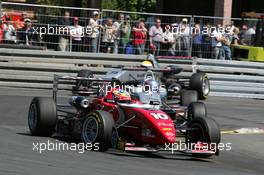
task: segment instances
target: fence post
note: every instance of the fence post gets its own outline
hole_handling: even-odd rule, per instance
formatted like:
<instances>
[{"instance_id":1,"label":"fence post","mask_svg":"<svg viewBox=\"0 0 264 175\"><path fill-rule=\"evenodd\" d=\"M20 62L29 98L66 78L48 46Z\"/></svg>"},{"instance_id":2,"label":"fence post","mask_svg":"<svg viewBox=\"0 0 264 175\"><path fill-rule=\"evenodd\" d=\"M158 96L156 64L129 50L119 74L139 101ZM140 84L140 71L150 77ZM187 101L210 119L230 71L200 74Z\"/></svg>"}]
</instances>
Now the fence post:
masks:
<instances>
[{"instance_id":1,"label":"fence post","mask_svg":"<svg viewBox=\"0 0 264 175\"><path fill-rule=\"evenodd\" d=\"M100 26L99 31L99 36L97 38L97 53L100 53L101 40L102 34L102 29ZM101 13L100 22L99 20L99 25L103 25L103 10L102 8L99 12L100 15Z\"/></svg>"},{"instance_id":2,"label":"fence post","mask_svg":"<svg viewBox=\"0 0 264 175\"><path fill-rule=\"evenodd\" d=\"M193 15L190 19L190 29L189 33L190 37L190 51L189 56L192 56L193 50L193 35L192 37L193 30L192 32L194 25L195 27L194 19Z\"/></svg>"}]
</instances>

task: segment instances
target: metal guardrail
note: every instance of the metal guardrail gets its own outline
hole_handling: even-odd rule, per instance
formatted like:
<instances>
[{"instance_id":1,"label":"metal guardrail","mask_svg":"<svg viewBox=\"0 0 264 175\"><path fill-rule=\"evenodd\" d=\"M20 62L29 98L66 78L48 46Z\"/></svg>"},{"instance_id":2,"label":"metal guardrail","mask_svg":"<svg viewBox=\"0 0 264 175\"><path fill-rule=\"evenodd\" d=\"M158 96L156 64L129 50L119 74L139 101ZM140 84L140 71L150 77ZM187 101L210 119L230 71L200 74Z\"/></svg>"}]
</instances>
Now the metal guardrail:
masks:
<instances>
[{"instance_id":1,"label":"metal guardrail","mask_svg":"<svg viewBox=\"0 0 264 175\"><path fill-rule=\"evenodd\" d=\"M11 49L0 48L0 86L5 87L30 88L45 89L52 89L52 84L53 76L55 73L59 75L76 75L76 72L82 69L88 69L94 72L95 76L101 76L113 67L122 66L139 66L140 64L146 57L145 55L125 55L86 53L72 53L66 52L46 51ZM236 97L257 98L264 99L264 63L239 61L235 61L217 60L196 58L186 59L160 58L159 61L162 66L177 64L185 69L180 75L187 78L194 72L198 71L208 73L211 84L211 96L227 96ZM63 85L62 88L70 88L70 85ZM77 66L81 64L84 66Z\"/></svg>"}]
</instances>

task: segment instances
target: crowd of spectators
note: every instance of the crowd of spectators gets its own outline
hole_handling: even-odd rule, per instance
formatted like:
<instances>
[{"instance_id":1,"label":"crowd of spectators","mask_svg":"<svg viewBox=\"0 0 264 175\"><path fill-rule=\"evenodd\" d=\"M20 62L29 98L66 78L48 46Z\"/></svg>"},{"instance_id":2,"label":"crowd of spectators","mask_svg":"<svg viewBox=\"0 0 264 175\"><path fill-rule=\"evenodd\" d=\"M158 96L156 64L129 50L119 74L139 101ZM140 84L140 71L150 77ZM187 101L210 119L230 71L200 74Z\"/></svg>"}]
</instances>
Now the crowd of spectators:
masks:
<instances>
[{"instance_id":1,"label":"crowd of spectators","mask_svg":"<svg viewBox=\"0 0 264 175\"><path fill-rule=\"evenodd\" d=\"M254 27L248 28L247 24L239 28L234 25L230 25L213 27L213 25L206 25L199 23L194 24L193 28L187 18L180 19L180 22L170 24L166 23L162 23L162 19L156 18L153 23L147 23L143 20L136 21L132 21L130 15L120 13L116 19L110 18L105 18L101 19L98 11L94 11L86 23L91 29L89 36L85 33L78 17L71 17L70 12L65 11L64 15L58 22L58 26L63 26L66 30L59 31L58 37L54 50L79 52L84 51L96 53L101 52L119 54L140 54L152 53L156 55L189 57L194 56L201 58L208 58L232 60L231 44L235 44L250 45L251 38L255 33ZM0 27L0 42L8 44L35 45L42 37L34 33L33 26L31 19L27 18L23 15L19 21L14 24L8 15L3 14ZM209 30L205 34L204 30L205 26Z\"/></svg>"},{"instance_id":2,"label":"crowd of spectators","mask_svg":"<svg viewBox=\"0 0 264 175\"><path fill-rule=\"evenodd\" d=\"M38 35L34 35L34 31L33 31L31 19L27 18L25 18L24 14L22 14L20 19L15 21L12 21L10 17L8 15L4 14L3 15L0 21L0 42L6 44L13 44L30 45L34 45L37 40Z\"/></svg>"}]
</instances>

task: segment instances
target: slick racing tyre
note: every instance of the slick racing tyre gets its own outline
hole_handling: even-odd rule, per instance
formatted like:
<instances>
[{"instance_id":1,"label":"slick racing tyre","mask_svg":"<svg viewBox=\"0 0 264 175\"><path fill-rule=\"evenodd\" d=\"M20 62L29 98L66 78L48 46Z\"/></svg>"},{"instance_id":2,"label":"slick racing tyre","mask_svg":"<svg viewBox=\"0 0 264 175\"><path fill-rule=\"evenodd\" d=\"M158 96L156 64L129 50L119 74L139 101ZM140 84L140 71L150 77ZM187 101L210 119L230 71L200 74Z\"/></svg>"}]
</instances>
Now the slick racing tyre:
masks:
<instances>
[{"instance_id":1,"label":"slick racing tyre","mask_svg":"<svg viewBox=\"0 0 264 175\"><path fill-rule=\"evenodd\" d=\"M181 96L180 101L182 106L189 106L191 103L199 101L198 100L198 96L197 91L191 90L182 90L181 92Z\"/></svg>"},{"instance_id":2,"label":"slick racing tyre","mask_svg":"<svg viewBox=\"0 0 264 175\"><path fill-rule=\"evenodd\" d=\"M43 136L51 136L54 131L57 122L57 118L56 105L53 99L52 98L36 97L31 102L28 114L28 124L30 132L32 135Z\"/></svg>"},{"instance_id":3,"label":"slick racing tyre","mask_svg":"<svg viewBox=\"0 0 264 175\"><path fill-rule=\"evenodd\" d=\"M209 94L210 90L210 86L209 79L207 75L208 74L202 73L196 73L192 75L190 79L190 89L192 90L196 90L198 92L198 96L200 100L203 100L207 98Z\"/></svg>"},{"instance_id":4,"label":"slick racing tyre","mask_svg":"<svg viewBox=\"0 0 264 175\"><path fill-rule=\"evenodd\" d=\"M188 108L188 115L187 117L188 121L191 121L196 118L203 118L207 116L207 112L206 105L204 103L200 102L194 102L190 104Z\"/></svg>"},{"instance_id":5,"label":"slick racing tyre","mask_svg":"<svg viewBox=\"0 0 264 175\"><path fill-rule=\"evenodd\" d=\"M220 143L221 139L220 129L219 126L215 120L209 117L204 118L198 117L194 119L188 124L188 129L186 133L186 141L189 145L191 144L195 144L199 142L204 143L215 146L214 149L214 150L217 154L218 150L218 144ZM193 156L202 157L209 157L213 155L209 154L193 154Z\"/></svg>"},{"instance_id":6,"label":"slick racing tyre","mask_svg":"<svg viewBox=\"0 0 264 175\"><path fill-rule=\"evenodd\" d=\"M83 122L82 129L81 138L82 136L82 141L86 144L92 144L94 148L93 150L98 151L105 151L113 145L111 145L112 133L115 127L113 118L111 114L107 112L99 110L95 111L93 111L88 114L87 115Z\"/></svg>"}]
</instances>

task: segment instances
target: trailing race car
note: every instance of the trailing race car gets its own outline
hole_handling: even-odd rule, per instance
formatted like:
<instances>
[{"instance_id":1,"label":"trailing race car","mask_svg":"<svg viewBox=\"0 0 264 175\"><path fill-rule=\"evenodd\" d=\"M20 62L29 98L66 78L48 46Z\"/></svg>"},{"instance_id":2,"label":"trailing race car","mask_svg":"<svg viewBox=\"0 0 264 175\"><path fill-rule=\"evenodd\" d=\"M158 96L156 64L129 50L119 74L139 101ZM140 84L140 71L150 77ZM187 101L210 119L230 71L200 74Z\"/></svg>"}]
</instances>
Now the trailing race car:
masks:
<instances>
[{"instance_id":1,"label":"trailing race car","mask_svg":"<svg viewBox=\"0 0 264 175\"><path fill-rule=\"evenodd\" d=\"M193 102L189 101L188 107L175 104L167 104L162 99L159 89L155 89L156 87L155 80L146 76L145 82L152 90L147 92L137 91L131 94L127 91L120 88L112 88L103 94L86 91L80 91L76 94L70 97L69 104L58 104L57 100L57 96L60 80L67 81L86 81L90 86L95 82L98 84L103 83L104 85L108 83L113 83L113 80L89 77L90 78L61 76L54 75L53 98L35 97L32 101L29 108L28 121L29 129L32 135L49 136L55 133L71 136L86 144L98 144L98 151L105 151L109 148L119 149L128 152L155 152L164 150L169 151L180 151L194 156L203 157L209 157L213 155L218 155L218 145L220 141L220 132L218 124L211 118L206 116L206 109L203 103L197 102L195 98ZM176 139L176 133L183 135L187 146L184 150L175 149ZM90 94L90 99L86 98L85 94Z\"/></svg>"},{"instance_id":2,"label":"trailing race car","mask_svg":"<svg viewBox=\"0 0 264 175\"><path fill-rule=\"evenodd\" d=\"M175 65L168 66L162 69L153 55L148 55L147 59L141 63L141 67L126 67L114 68L107 72L104 78L108 80L112 79L116 84L120 85L131 85L136 86L140 85L143 86L144 81L148 75L155 78L163 87L166 91L165 98L163 99L172 99L180 97L180 96L184 90L191 90L196 91L198 95L198 99L204 100L208 97L210 90L210 86L208 76L204 73L199 72L194 74L188 79L176 75L180 73L184 70L182 68ZM77 80L76 85L73 89L74 93L84 88L98 87L98 85L92 86L89 82L82 80ZM82 70L78 72L78 77L83 77L88 78L93 77L93 73L88 70ZM97 91L99 89L91 88ZM147 75L146 74L147 72L151 72Z\"/></svg>"}]
</instances>

